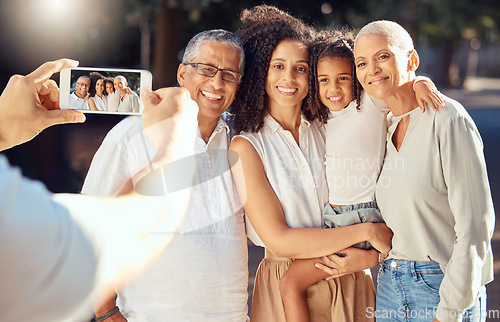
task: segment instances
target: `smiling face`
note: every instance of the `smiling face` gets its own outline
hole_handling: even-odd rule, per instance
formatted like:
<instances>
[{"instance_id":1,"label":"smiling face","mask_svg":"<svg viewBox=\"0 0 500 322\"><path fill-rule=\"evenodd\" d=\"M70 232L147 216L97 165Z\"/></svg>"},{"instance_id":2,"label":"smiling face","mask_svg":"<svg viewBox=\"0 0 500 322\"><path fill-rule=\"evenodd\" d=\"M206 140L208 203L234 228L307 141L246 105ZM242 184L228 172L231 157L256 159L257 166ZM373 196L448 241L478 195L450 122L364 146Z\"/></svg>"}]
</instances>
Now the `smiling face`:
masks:
<instances>
[{"instance_id":1,"label":"smiling face","mask_svg":"<svg viewBox=\"0 0 500 322\"><path fill-rule=\"evenodd\" d=\"M180 86L189 90L191 98L197 103L199 108L198 117L199 120L215 121L231 104L234 100L239 84L229 82L222 80L221 71L217 71L216 75L212 77L205 76L198 74L196 67L182 64L178 68L177 78ZM232 46L215 41L209 41L201 45L199 49L199 53L195 60L188 63L201 63L211 65L221 69L225 69L241 73L239 68L240 58L240 53L238 49Z\"/></svg>"},{"instance_id":2,"label":"smiling face","mask_svg":"<svg viewBox=\"0 0 500 322\"><path fill-rule=\"evenodd\" d=\"M127 85L127 83L120 77L118 76L114 78L114 86L117 91L120 91L124 89Z\"/></svg>"},{"instance_id":3,"label":"smiling face","mask_svg":"<svg viewBox=\"0 0 500 322\"><path fill-rule=\"evenodd\" d=\"M351 65L347 59L336 57L326 57L319 60L317 69L318 71L319 96L322 103L332 111L339 111L346 107L353 99L353 78Z\"/></svg>"},{"instance_id":4,"label":"smiling face","mask_svg":"<svg viewBox=\"0 0 500 322\"><path fill-rule=\"evenodd\" d=\"M102 79L98 79L96 82L95 88L96 92L99 96L102 96L104 91L104 80Z\"/></svg>"},{"instance_id":5,"label":"smiling face","mask_svg":"<svg viewBox=\"0 0 500 322\"><path fill-rule=\"evenodd\" d=\"M389 43L388 39L382 35L374 34L364 34L357 38L355 43L354 50L356 73L359 81L367 93L376 98L383 99L388 97L395 93L399 86L409 81L413 68L410 60L412 54L406 55Z\"/></svg>"},{"instance_id":6,"label":"smiling face","mask_svg":"<svg viewBox=\"0 0 500 322\"><path fill-rule=\"evenodd\" d=\"M81 77L81 78L78 79L76 85L76 90L75 94L79 97L81 98L85 98L90 88L90 83L91 83L90 79Z\"/></svg>"},{"instance_id":7,"label":"smiling face","mask_svg":"<svg viewBox=\"0 0 500 322\"><path fill-rule=\"evenodd\" d=\"M307 95L309 88L309 83L308 79L309 75L308 56L307 46L297 40L287 39L280 42L273 52L266 80L266 92L269 98L269 108L282 107L289 107L291 106L300 108L303 100Z\"/></svg>"},{"instance_id":8,"label":"smiling face","mask_svg":"<svg viewBox=\"0 0 500 322\"><path fill-rule=\"evenodd\" d=\"M105 88L106 86L106 91L109 95L110 94L114 92L114 85L112 83L108 82L106 82Z\"/></svg>"}]
</instances>

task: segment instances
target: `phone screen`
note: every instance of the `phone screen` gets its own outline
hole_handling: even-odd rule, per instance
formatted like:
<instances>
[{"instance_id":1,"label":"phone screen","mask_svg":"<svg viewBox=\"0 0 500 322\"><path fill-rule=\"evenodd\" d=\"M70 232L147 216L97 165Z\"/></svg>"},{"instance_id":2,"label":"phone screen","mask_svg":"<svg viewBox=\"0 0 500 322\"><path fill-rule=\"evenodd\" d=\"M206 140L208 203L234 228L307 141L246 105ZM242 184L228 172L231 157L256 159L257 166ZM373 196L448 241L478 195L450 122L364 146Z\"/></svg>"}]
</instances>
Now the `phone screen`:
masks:
<instances>
[{"instance_id":1,"label":"phone screen","mask_svg":"<svg viewBox=\"0 0 500 322\"><path fill-rule=\"evenodd\" d=\"M131 70L109 69L87 68L76 68L61 71L60 86L61 91L60 104L61 108L68 108L90 113L123 114L141 114L143 107L140 97L140 92L143 87L151 88L151 73L144 70Z\"/></svg>"}]
</instances>

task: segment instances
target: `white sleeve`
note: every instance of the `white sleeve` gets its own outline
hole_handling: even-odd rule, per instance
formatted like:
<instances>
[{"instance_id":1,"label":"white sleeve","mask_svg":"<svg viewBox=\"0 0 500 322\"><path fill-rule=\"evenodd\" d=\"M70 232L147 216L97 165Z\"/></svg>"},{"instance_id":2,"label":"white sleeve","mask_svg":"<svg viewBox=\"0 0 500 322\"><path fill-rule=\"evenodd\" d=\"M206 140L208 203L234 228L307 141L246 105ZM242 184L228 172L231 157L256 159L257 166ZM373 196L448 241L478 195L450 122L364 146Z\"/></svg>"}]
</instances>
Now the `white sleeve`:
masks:
<instances>
[{"instance_id":1,"label":"white sleeve","mask_svg":"<svg viewBox=\"0 0 500 322\"><path fill-rule=\"evenodd\" d=\"M0 252L2 263L0 309L3 319L10 321L23 321L27 320L54 321L66 318L83 308L91 309L90 295L96 285L98 279L96 272L99 258L97 246L69 216L69 210L52 199L53 195L40 183L22 177L20 171L9 166L3 156L0 160Z\"/></svg>"},{"instance_id":2,"label":"white sleeve","mask_svg":"<svg viewBox=\"0 0 500 322\"><path fill-rule=\"evenodd\" d=\"M116 195L127 181L136 173L143 168L147 166L155 151L150 142L143 137L142 130L142 122L140 117L130 117L123 120L119 123L108 133L95 155L93 159L83 185L81 193L99 196L112 196Z\"/></svg>"},{"instance_id":3,"label":"white sleeve","mask_svg":"<svg viewBox=\"0 0 500 322\"><path fill-rule=\"evenodd\" d=\"M110 283L126 276L146 263L162 250L170 240L182 217L170 211L169 204L164 197L133 197L109 199L67 194L53 195L41 183L23 178L18 170L9 166L4 157L0 156L0 254L2 261L0 304L1 320L12 321L82 321L91 319L93 301ZM156 234L153 240L144 236L151 230L162 233L163 238L158 239ZM137 213L141 213L141 219L137 220ZM118 221L120 229L116 229Z\"/></svg>"},{"instance_id":4,"label":"white sleeve","mask_svg":"<svg viewBox=\"0 0 500 322\"><path fill-rule=\"evenodd\" d=\"M136 113L140 112L139 104L139 100L140 100L138 96L134 93L134 95L132 101L132 112Z\"/></svg>"},{"instance_id":5,"label":"white sleeve","mask_svg":"<svg viewBox=\"0 0 500 322\"><path fill-rule=\"evenodd\" d=\"M495 219L483 150L482 140L476 127L470 118L458 116L444 120L438 134L444 179L448 188L448 198L455 222L456 239L454 243L452 255L446 267L445 274L440 289L440 300L436 316L441 321L456 321L449 316L454 316L453 312L462 312L469 307L476 301L483 282L483 266L487 264L486 259L491 251L491 240L494 228Z\"/></svg>"}]
</instances>

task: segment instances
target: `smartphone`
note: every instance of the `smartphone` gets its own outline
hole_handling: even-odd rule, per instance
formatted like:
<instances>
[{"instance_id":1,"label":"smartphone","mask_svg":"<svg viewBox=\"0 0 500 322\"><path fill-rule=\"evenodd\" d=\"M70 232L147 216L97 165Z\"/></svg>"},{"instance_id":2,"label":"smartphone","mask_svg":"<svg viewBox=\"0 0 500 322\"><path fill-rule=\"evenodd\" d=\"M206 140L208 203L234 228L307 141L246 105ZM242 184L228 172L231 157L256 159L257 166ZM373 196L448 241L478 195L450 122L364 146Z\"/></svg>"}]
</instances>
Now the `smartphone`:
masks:
<instances>
[{"instance_id":1,"label":"smartphone","mask_svg":"<svg viewBox=\"0 0 500 322\"><path fill-rule=\"evenodd\" d=\"M143 109L140 93L143 88L151 89L152 81L152 74L146 70L104 68L86 67L79 67L77 68L65 69L60 72L60 99L59 103L61 109L74 109L86 113L134 115L141 114Z\"/></svg>"}]
</instances>

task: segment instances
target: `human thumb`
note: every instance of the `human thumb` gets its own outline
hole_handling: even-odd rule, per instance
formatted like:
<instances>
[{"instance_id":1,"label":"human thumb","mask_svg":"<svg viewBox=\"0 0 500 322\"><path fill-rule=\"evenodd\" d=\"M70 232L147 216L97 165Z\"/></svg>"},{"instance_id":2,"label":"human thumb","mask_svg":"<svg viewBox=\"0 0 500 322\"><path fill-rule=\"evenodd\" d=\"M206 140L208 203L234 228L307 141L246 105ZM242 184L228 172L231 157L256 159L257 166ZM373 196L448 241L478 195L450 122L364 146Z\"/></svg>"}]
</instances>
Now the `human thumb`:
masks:
<instances>
[{"instance_id":1,"label":"human thumb","mask_svg":"<svg viewBox=\"0 0 500 322\"><path fill-rule=\"evenodd\" d=\"M42 117L43 123L45 128L58 124L77 123L83 123L86 119L85 115L78 111L66 109L64 110L44 110Z\"/></svg>"},{"instance_id":2,"label":"human thumb","mask_svg":"<svg viewBox=\"0 0 500 322\"><path fill-rule=\"evenodd\" d=\"M141 91L141 96L143 103L144 107L146 108L158 105L158 104L160 100L157 94L151 90L147 88L146 88L142 90Z\"/></svg>"}]
</instances>

